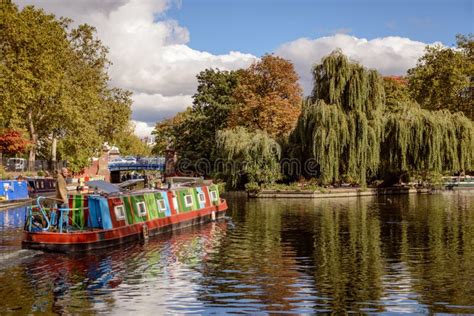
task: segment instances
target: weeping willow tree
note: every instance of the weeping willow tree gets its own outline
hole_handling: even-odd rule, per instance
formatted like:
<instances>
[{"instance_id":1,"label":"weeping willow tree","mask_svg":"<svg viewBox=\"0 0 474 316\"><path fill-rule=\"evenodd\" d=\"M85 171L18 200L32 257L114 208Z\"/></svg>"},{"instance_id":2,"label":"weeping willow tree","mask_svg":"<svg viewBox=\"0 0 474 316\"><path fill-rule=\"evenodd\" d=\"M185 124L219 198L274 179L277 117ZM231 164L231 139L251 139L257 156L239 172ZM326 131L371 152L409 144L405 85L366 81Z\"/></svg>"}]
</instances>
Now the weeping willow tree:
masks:
<instances>
[{"instance_id":1,"label":"weeping willow tree","mask_svg":"<svg viewBox=\"0 0 474 316\"><path fill-rule=\"evenodd\" d=\"M386 169L397 171L413 171L456 172L474 169L474 123L460 112L452 113L446 110L432 111L421 109L417 103L404 105L395 112L389 112L384 115L384 131L382 147L382 158Z\"/></svg>"},{"instance_id":2,"label":"weeping willow tree","mask_svg":"<svg viewBox=\"0 0 474 316\"><path fill-rule=\"evenodd\" d=\"M246 183L272 183L281 178L279 159L280 159L281 151L279 144L263 131L259 130L252 132L242 127L238 127L231 129L217 132L217 139L216 154L217 158L216 162L217 176L222 177L231 187L235 188L241 186Z\"/></svg>"},{"instance_id":3,"label":"weeping willow tree","mask_svg":"<svg viewBox=\"0 0 474 316\"><path fill-rule=\"evenodd\" d=\"M335 51L323 59L321 64L316 65L313 69L314 87L311 97L307 100L295 129L290 137L290 143L296 145L292 153L297 153L296 157L307 159L314 159L318 167L318 173L323 183L328 183L344 179L365 184L367 177L375 175L378 169L380 158L380 147L383 123L382 116L384 108L384 88L380 77L376 71L368 70L356 63L350 61L339 51Z\"/></svg>"},{"instance_id":4,"label":"weeping willow tree","mask_svg":"<svg viewBox=\"0 0 474 316\"><path fill-rule=\"evenodd\" d=\"M405 100L395 109L386 109L383 82L376 71L366 69L356 63L350 61L340 51L336 51L326 57L313 69L314 87L312 94L305 103L295 129L290 136L289 142L292 146L289 155L303 162L313 158L317 167L316 174L324 184L342 180L357 182L365 186L367 179L391 173L402 173L408 171L426 171L439 173L474 170L474 123L461 113L451 113L447 110L437 111L422 110L416 103ZM306 172L306 176L315 176Z\"/></svg>"}]
</instances>

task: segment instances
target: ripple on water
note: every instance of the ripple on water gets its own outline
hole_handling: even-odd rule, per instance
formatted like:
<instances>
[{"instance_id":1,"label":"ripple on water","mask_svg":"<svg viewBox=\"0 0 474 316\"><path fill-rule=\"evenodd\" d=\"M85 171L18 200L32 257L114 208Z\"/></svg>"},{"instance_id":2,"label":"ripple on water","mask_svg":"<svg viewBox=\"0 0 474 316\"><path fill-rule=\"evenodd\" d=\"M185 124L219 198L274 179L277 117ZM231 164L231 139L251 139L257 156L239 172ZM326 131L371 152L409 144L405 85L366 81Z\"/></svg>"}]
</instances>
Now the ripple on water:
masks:
<instances>
[{"instance_id":1,"label":"ripple on water","mask_svg":"<svg viewBox=\"0 0 474 316\"><path fill-rule=\"evenodd\" d=\"M1 226L0 253L0 298L0 312L111 313L153 313L157 314L212 313L250 313L254 314L277 313L351 312L362 313L385 312L401 313L474 313L474 264L472 258L474 215L471 211L474 200L474 195L462 198L453 195L434 196L393 197L391 204L381 203L377 198L292 201L270 200L229 200L231 223L221 222L196 227L154 238L144 244L132 244L88 254L66 255L36 252L19 253L21 223L15 221L19 216L17 211L0 216L0 223L8 218L8 225Z\"/></svg>"}]
</instances>

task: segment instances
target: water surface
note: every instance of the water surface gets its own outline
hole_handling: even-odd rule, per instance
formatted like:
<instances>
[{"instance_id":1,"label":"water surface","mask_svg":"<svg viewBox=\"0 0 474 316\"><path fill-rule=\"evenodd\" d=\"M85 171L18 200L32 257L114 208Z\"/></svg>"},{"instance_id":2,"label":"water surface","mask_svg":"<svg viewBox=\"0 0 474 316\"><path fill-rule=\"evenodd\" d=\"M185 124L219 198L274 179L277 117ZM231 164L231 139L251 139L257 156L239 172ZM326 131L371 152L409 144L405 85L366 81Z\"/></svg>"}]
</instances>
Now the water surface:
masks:
<instances>
[{"instance_id":1,"label":"water surface","mask_svg":"<svg viewBox=\"0 0 474 316\"><path fill-rule=\"evenodd\" d=\"M199 226L155 238L144 244L137 243L88 254L68 255L19 250L24 208L0 212L0 312L112 313L116 314L145 313L161 314L192 313L284 313L345 312L474 313L474 193L450 193L446 194L309 200L248 200L243 196L229 197L228 220Z\"/></svg>"}]
</instances>

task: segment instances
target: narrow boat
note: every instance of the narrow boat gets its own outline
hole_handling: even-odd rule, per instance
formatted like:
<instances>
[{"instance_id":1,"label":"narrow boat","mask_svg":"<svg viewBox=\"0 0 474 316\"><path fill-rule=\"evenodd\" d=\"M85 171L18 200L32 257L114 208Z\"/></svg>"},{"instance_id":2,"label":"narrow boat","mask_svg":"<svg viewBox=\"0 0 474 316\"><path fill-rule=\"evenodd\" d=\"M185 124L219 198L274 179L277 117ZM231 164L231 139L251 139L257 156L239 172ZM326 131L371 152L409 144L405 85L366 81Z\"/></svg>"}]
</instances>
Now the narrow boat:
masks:
<instances>
[{"instance_id":1,"label":"narrow boat","mask_svg":"<svg viewBox=\"0 0 474 316\"><path fill-rule=\"evenodd\" d=\"M26 181L22 180L0 180L0 209L12 207L23 204L30 201L28 193L28 185Z\"/></svg>"},{"instance_id":2,"label":"narrow boat","mask_svg":"<svg viewBox=\"0 0 474 316\"><path fill-rule=\"evenodd\" d=\"M27 210L22 242L22 248L35 249L58 252L71 252L86 251L104 248L138 240L145 240L154 235L164 232L192 225L215 220L224 216L227 209L227 202L220 197L217 185L210 183L181 184L166 190L154 190L148 189L137 191L122 191L116 186L103 181L92 181L87 184L96 191L91 194L79 194L69 195L69 208L59 208L52 206L46 206L48 198L38 197L36 205Z\"/></svg>"},{"instance_id":3,"label":"narrow boat","mask_svg":"<svg viewBox=\"0 0 474 316\"><path fill-rule=\"evenodd\" d=\"M52 194L56 192L56 179L52 178L42 177L28 177L27 180L29 189L28 187L30 197L35 197L41 195Z\"/></svg>"}]
</instances>

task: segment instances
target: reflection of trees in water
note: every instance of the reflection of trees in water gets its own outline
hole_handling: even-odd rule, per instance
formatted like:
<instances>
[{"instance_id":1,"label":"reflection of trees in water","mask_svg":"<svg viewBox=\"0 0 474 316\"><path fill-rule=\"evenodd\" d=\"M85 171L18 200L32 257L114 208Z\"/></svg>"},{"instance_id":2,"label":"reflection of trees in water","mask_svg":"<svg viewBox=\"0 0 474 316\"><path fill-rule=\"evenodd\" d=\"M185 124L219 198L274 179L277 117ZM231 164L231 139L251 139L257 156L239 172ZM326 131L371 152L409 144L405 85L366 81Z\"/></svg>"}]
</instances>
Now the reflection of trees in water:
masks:
<instances>
[{"instance_id":1,"label":"reflection of trees in water","mask_svg":"<svg viewBox=\"0 0 474 316\"><path fill-rule=\"evenodd\" d=\"M247 307L252 306L252 302L258 302L257 306L265 303L267 310L286 310L290 308L290 302L286 298L293 297L298 288L292 286L298 278L299 273L295 269L295 252L291 245L282 242L281 233L282 220L281 207L274 203L266 203L262 201L250 201L246 203L246 211L242 213L231 209L229 213L235 215L234 220L237 224L237 228L227 233L228 238L222 243L219 249L206 264L206 268L203 272L203 277L200 295L200 299L205 300L210 304L223 306L227 304L238 306L240 301Z\"/></svg>"},{"instance_id":2,"label":"reflection of trees in water","mask_svg":"<svg viewBox=\"0 0 474 316\"><path fill-rule=\"evenodd\" d=\"M407 244L403 246L402 258L410 268L410 272L414 280L414 290L420 295L422 303L433 306L429 309L433 312L449 312L472 313L474 309L451 308L445 304L461 306L471 306L474 298L474 214L472 207L474 200L474 196L453 193L449 195L425 196L417 197L416 210L401 210L402 217L407 229L403 230L403 241Z\"/></svg>"},{"instance_id":3,"label":"reflection of trees in water","mask_svg":"<svg viewBox=\"0 0 474 316\"><path fill-rule=\"evenodd\" d=\"M175 304L183 304L183 294L198 301L196 306L253 311L266 310L298 310L302 307L318 310L326 309L341 313L345 311L397 311L392 305L412 304L419 311L472 313L473 309L449 307L439 302L462 306L471 305L474 298L474 195L458 194L319 200L230 200L228 214L233 218L232 223L215 223L152 239L145 245L136 244L77 256L42 254L0 271L0 312L5 312L9 308L22 307L21 311L54 311L58 313L72 313L92 311L111 311L143 306L154 309L158 305L172 309Z\"/></svg>"},{"instance_id":4,"label":"reflection of trees in water","mask_svg":"<svg viewBox=\"0 0 474 316\"><path fill-rule=\"evenodd\" d=\"M314 275L319 296L326 298L325 302L332 311L341 312L349 309L355 311L368 306L364 302L374 301L379 299L382 291L381 280L383 265L381 256L380 223L374 211L369 211L367 205L370 199L353 199L339 206L332 201L322 201L317 206L321 218L315 222L314 227L315 240L314 245L315 268Z\"/></svg>"},{"instance_id":5,"label":"reflection of trees in water","mask_svg":"<svg viewBox=\"0 0 474 316\"><path fill-rule=\"evenodd\" d=\"M18 313L25 314L36 309L33 308L34 303L31 299L35 294L35 289L31 286L30 281L27 276L22 273L22 268L18 266L7 270L0 270L0 314L11 313ZM15 275L15 279L11 277Z\"/></svg>"},{"instance_id":6,"label":"reflection of trees in water","mask_svg":"<svg viewBox=\"0 0 474 316\"><path fill-rule=\"evenodd\" d=\"M470 305L474 296L474 214L471 209L474 201L472 195L452 195L398 196L352 199L310 200L299 201L265 200L240 202L229 211L239 228L230 234L213 257L214 266L210 267L204 277L204 285L213 288L204 299L218 304L220 299L211 295L221 293L244 293L243 298L254 299L257 303L274 304L266 309L293 309L288 298L295 302L301 296L299 285L312 287L317 298L313 307L318 310L327 308L339 313L348 310L364 312L370 310L383 311L448 311L473 312L465 309L455 309L433 303L444 302L455 305ZM303 275L313 275L313 283L301 284ZM311 256L311 262L303 261L304 256ZM243 284L251 285L247 289L237 286Z\"/></svg>"}]
</instances>

